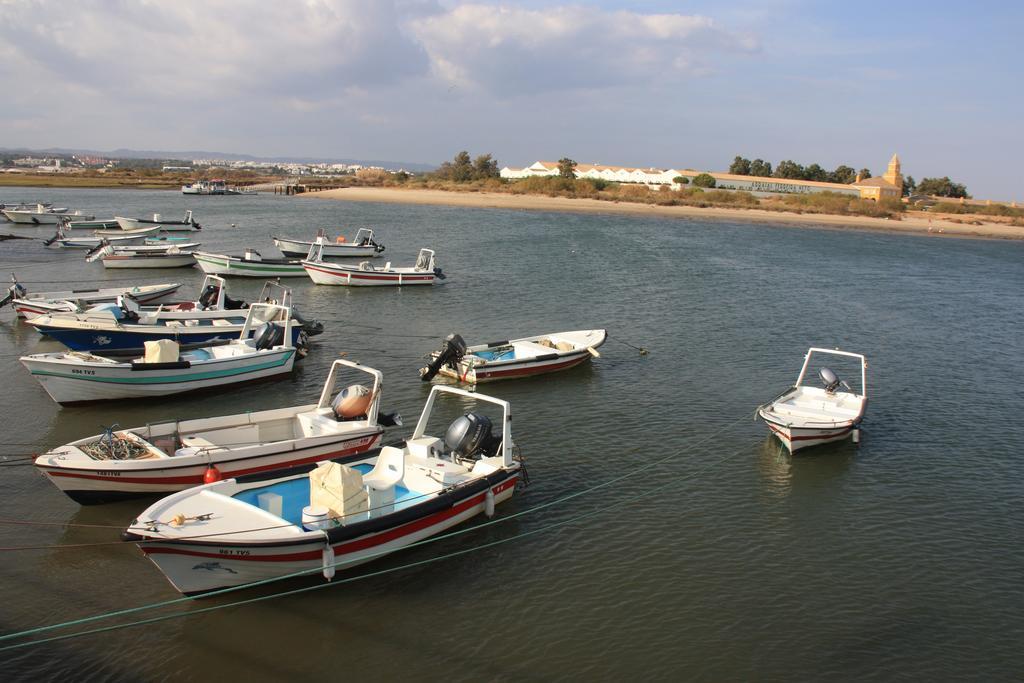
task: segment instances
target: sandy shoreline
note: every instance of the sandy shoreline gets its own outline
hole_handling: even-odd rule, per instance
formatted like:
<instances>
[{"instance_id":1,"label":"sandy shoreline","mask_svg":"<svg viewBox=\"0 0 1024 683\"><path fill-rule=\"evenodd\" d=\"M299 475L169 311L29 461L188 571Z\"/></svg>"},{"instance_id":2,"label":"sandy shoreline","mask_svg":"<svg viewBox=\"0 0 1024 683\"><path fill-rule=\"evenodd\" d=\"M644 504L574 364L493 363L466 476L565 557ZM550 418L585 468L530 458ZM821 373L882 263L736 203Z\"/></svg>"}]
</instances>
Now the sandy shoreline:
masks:
<instances>
[{"instance_id":1,"label":"sandy shoreline","mask_svg":"<svg viewBox=\"0 0 1024 683\"><path fill-rule=\"evenodd\" d=\"M307 198L370 202L420 204L502 209L639 215L784 224L831 227L843 227L934 236L997 239L1024 239L1024 228L996 223L973 225L954 223L945 219L908 216L899 221L878 218L821 214L802 214L754 209L706 208L683 206L663 206L585 199L497 193L466 193L415 189L355 187L310 193L299 196Z\"/></svg>"}]
</instances>

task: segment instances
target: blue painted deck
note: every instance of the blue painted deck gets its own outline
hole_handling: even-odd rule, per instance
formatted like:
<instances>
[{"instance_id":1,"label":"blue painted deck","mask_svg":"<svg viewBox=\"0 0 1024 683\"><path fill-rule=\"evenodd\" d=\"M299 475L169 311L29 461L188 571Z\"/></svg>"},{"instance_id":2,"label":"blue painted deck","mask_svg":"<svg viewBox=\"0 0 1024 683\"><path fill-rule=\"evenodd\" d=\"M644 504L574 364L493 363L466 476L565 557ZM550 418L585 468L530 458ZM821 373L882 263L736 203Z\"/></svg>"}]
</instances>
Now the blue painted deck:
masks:
<instances>
[{"instance_id":1,"label":"blue painted deck","mask_svg":"<svg viewBox=\"0 0 1024 683\"><path fill-rule=\"evenodd\" d=\"M310 496L309 479L306 475L301 477L239 492L232 497L242 502L258 507L258 495L270 492L282 497L282 511L281 516L286 522L302 527L302 510L310 504ZM401 486L395 486L395 509L398 510L425 499ZM374 468L370 463L360 463L351 466L365 476Z\"/></svg>"}]
</instances>

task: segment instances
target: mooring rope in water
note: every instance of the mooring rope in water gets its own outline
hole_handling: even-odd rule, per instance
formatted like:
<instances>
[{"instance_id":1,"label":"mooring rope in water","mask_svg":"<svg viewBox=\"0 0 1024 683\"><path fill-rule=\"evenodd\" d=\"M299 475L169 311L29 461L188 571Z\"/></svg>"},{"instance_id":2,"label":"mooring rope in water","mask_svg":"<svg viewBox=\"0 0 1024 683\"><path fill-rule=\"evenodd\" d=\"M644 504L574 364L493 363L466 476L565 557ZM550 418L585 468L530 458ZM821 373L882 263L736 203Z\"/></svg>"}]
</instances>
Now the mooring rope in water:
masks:
<instances>
[{"instance_id":1,"label":"mooring rope in water","mask_svg":"<svg viewBox=\"0 0 1024 683\"><path fill-rule=\"evenodd\" d=\"M0 647L0 652L147 624L271 599L361 580L439 561L501 544L596 515L638 499L630 498L581 515L534 530L433 558L323 584L316 585L189 611L155 617ZM65 628L165 607L251 588L305 575L323 572L323 567L311 569L209 592L199 596L187 596L34 628L0 636L0 642ZM402 549L417 547L439 541L517 518L552 507L607 487L678 457L678 451L601 483L515 513L409 544ZM691 444L681 452L690 450L716 437L737 425L746 422L746 417L729 423L718 430ZM730 457L731 454L712 460L682 479L689 480ZM393 549L370 554L369 559L392 553ZM329 566L337 567L344 562L339 562Z\"/></svg>"}]
</instances>

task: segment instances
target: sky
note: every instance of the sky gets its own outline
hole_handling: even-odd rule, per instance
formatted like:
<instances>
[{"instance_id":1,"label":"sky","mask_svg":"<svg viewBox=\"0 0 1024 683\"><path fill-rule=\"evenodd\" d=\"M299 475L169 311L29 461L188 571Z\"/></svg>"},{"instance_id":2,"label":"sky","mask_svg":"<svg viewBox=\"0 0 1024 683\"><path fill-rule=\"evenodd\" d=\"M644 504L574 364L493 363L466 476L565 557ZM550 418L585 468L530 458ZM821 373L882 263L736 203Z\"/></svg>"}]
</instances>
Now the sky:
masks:
<instances>
[{"instance_id":1,"label":"sky","mask_svg":"<svg viewBox=\"0 0 1024 683\"><path fill-rule=\"evenodd\" d=\"M431 0L0 0L0 147L187 150L197 149L266 156L379 159L437 164L461 151L493 154L501 165L518 166L567 156L584 163L725 170L734 156L869 168L879 175L894 152L915 179L948 175L977 197L1023 201L1024 95L1022 88L1024 2L746 0L618 2L463 2Z\"/></svg>"}]
</instances>

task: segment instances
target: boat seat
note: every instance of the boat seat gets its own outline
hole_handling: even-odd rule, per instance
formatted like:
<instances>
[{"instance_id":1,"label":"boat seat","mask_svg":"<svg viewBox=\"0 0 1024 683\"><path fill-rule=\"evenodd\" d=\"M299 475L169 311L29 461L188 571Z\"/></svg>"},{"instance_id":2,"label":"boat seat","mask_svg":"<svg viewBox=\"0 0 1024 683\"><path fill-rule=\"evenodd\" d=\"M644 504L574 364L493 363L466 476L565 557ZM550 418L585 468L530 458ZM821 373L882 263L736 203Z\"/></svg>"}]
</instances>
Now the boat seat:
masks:
<instances>
[{"instance_id":1,"label":"boat seat","mask_svg":"<svg viewBox=\"0 0 1024 683\"><path fill-rule=\"evenodd\" d=\"M382 448L376 462L374 469L362 479L364 484L373 489L382 490L392 487L403 478L405 471L405 456L403 450L392 446L387 446Z\"/></svg>"},{"instance_id":2,"label":"boat seat","mask_svg":"<svg viewBox=\"0 0 1024 683\"><path fill-rule=\"evenodd\" d=\"M213 326L219 326L221 327L234 325L231 321L224 319L215 319L211 321Z\"/></svg>"}]
</instances>

